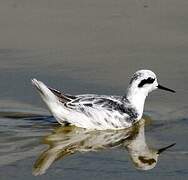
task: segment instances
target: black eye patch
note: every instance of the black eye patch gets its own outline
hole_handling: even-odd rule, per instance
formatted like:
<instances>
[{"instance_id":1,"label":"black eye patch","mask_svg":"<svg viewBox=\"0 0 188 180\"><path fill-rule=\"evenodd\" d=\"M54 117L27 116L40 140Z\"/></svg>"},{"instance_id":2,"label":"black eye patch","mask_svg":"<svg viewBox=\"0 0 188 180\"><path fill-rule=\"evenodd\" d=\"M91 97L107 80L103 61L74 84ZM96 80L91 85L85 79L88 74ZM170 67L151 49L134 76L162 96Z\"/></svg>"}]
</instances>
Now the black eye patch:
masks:
<instances>
[{"instance_id":1,"label":"black eye patch","mask_svg":"<svg viewBox=\"0 0 188 180\"><path fill-rule=\"evenodd\" d=\"M156 79L150 77L147 79L145 79L141 81L138 85L139 88L144 86L146 84L152 84L155 80Z\"/></svg>"}]
</instances>

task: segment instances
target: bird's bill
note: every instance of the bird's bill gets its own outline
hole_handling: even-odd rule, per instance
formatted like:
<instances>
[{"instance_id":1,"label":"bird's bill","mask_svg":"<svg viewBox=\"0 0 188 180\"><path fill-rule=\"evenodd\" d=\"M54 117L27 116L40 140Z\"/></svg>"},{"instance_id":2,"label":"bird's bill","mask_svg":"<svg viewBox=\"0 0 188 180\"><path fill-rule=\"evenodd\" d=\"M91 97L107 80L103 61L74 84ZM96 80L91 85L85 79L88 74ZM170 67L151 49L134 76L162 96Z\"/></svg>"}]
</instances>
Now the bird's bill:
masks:
<instances>
[{"instance_id":1,"label":"bird's bill","mask_svg":"<svg viewBox=\"0 0 188 180\"><path fill-rule=\"evenodd\" d=\"M161 154L161 153L175 145L177 143L174 143L170 145L163 148L159 149L157 154Z\"/></svg>"},{"instance_id":2,"label":"bird's bill","mask_svg":"<svg viewBox=\"0 0 188 180\"><path fill-rule=\"evenodd\" d=\"M175 91L173 90L160 85L156 86L158 87L158 89L169 91L175 93Z\"/></svg>"}]
</instances>

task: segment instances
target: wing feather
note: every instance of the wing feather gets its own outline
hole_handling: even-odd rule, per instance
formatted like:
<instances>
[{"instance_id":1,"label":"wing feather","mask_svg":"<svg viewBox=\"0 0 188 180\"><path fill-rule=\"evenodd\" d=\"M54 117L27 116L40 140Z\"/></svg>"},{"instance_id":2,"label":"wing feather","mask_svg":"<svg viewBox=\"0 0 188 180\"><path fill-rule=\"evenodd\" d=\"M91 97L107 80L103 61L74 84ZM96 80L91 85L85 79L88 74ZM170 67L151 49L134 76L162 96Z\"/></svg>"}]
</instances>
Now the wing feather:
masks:
<instances>
[{"instance_id":1,"label":"wing feather","mask_svg":"<svg viewBox=\"0 0 188 180\"><path fill-rule=\"evenodd\" d=\"M55 89L47 87L59 98L59 100L63 103L70 102L71 101L75 99L76 99L76 97L68 94L65 94Z\"/></svg>"},{"instance_id":2,"label":"wing feather","mask_svg":"<svg viewBox=\"0 0 188 180\"><path fill-rule=\"evenodd\" d=\"M85 106L86 107L90 107L96 109L98 108L107 110L111 111L116 110L122 113L126 113L126 110L124 104L120 101L116 99L109 96L110 97L100 96L93 96L89 97L79 97L76 99L66 103L68 107L69 106L77 108Z\"/></svg>"},{"instance_id":3,"label":"wing feather","mask_svg":"<svg viewBox=\"0 0 188 180\"><path fill-rule=\"evenodd\" d=\"M106 110L110 112L115 111L119 112L121 114L126 114L132 119L136 118L138 115L134 108L132 108L132 107L128 101L122 101L122 97L118 96L109 96L101 95L89 94L73 96L74 95L65 94L55 89L51 88L49 88L59 99L59 101L63 103L67 108L78 110L86 112L88 108L104 110Z\"/></svg>"}]
</instances>

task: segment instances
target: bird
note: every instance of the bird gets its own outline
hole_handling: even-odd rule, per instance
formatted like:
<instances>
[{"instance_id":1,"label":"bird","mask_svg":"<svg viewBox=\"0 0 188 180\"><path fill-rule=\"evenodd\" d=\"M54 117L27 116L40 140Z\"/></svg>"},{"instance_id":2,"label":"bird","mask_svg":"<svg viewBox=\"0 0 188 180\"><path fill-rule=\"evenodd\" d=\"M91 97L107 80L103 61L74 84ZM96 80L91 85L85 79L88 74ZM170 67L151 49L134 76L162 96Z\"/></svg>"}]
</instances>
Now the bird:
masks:
<instances>
[{"instance_id":1,"label":"bird","mask_svg":"<svg viewBox=\"0 0 188 180\"><path fill-rule=\"evenodd\" d=\"M36 79L32 79L32 83L36 88L47 106L52 114L59 123L63 125L73 125L79 127L93 130L94 129L99 130L116 129L123 129L131 127L135 123L139 121L142 117L143 113L145 100L149 93L157 89L165 90L171 92L175 93L175 91L171 89L165 87L159 84L156 77L155 73L150 70L139 70L134 73L129 83L126 94L122 96L105 95L89 94L73 95L67 94L55 89L51 88L47 86L42 82Z\"/></svg>"}]
</instances>

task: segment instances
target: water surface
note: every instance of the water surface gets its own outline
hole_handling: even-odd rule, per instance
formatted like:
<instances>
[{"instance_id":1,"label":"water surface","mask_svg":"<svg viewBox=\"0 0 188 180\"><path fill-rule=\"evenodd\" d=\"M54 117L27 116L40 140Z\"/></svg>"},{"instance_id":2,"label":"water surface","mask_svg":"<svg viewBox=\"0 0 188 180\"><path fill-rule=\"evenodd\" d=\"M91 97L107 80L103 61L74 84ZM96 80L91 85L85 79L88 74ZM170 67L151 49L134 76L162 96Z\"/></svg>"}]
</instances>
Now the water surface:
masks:
<instances>
[{"instance_id":1,"label":"water surface","mask_svg":"<svg viewBox=\"0 0 188 180\"><path fill-rule=\"evenodd\" d=\"M1 0L0 5L0 87L0 174L1 179L79 179L152 179L188 179L187 160L188 155L187 148L188 116L187 109L188 85L187 81L188 77L187 69L188 65L188 28L187 19L188 13L186 0L174 1L170 0L162 1L147 1L127 0L121 1L105 0L90 1L80 0L76 1L68 0L48 2L44 0L34 1L23 1L19 0L13 1ZM74 129L66 135L66 129L62 129L51 115L30 83L30 79L34 77L43 81L50 86L72 94L91 93L120 95L124 94L131 75L137 70L143 68L153 70L157 75L160 83L170 88L177 90L176 94L158 91L151 93L146 102L144 114L147 120L144 131L147 146L154 150L176 143L177 144L161 154L154 168L147 171L139 170L131 160L130 153L122 143L127 143L126 138L120 141L115 142L96 151L88 151L83 153L84 148L73 151L75 146L68 156L54 160L42 173L32 173L34 169L41 166L39 162L41 154L58 143L65 142L65 137L75 133ZM100 143L104 142L101 134L95 134L89 138L100 138ZM48 137L59 138L54 141ZM127 137L126 132L123 136Z\"/></svg>"}]
</instances>

